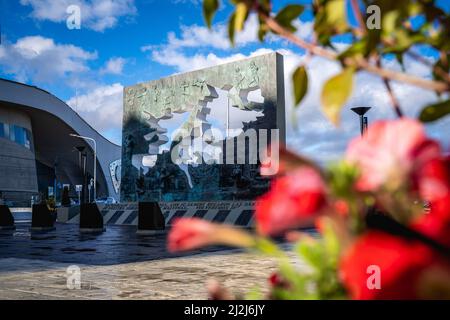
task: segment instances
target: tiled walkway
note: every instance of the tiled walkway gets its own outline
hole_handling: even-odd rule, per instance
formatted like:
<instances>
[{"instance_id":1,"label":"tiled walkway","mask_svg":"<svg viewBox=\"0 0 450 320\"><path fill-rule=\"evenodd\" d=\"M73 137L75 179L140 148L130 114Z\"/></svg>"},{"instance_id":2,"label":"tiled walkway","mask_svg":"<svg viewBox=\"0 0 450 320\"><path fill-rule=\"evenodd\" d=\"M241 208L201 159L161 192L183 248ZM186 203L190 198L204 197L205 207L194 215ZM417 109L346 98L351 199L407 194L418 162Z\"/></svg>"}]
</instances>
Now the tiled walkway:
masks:
<instances>
[{"instance_id":1,"label":"tiled walkway","mask_svg":"<svg viewBox=\"0 0 450 320\"><path fill-rule=\"evenodd\" d=\"M135 229L121 226L108 226L105 233L95 236L80 235L77 226L58 224L56 231L40 234L29 234L29 223L17 223L18 229L13 233L0 233L0 299L206 299L205 282L212 278L219 280L235 292L244 293L256 286L267 288L267 277L275 269L276 263L269 258L234 250L226 250L217 247L181 256L168 254L165 247L165 235L149 237L140 237L135 234ZM67 267L77 265L81 272L81 289L69 289Z\"/></svg>"}]
</instances>

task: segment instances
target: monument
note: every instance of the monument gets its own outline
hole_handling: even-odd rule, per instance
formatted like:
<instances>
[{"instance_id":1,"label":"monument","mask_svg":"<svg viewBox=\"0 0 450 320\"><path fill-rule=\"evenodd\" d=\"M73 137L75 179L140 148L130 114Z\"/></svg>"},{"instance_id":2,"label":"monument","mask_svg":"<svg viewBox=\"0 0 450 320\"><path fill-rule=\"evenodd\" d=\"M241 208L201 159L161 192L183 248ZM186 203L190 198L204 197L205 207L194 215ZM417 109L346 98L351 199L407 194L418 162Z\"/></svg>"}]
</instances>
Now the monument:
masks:
<instances>
[{"instance_id":1,"label":"monument","mask_svg":"<svg viewBox=\"0 0 450 320\"><path fill-rule=\"evenodd\" d=\"M283 58L276 52L242 60L135 85L124 88L124 104L121 173L121 202L154 201L161 203L191 203L251 201L268 190L270 180L260 175L261 155L265 153L270 145L283 145L285 138L285 120Z\"/></svg>"}]
</instances>

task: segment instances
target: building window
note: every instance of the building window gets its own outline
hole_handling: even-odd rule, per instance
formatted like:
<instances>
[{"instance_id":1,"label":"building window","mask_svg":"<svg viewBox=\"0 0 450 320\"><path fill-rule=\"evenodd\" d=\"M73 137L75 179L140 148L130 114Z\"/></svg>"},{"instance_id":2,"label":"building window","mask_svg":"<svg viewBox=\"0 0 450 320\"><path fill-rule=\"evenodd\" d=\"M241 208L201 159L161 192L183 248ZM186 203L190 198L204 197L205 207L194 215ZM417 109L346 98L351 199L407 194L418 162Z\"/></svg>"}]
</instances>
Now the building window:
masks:
<instances>
[{"instance_id":1,"label":"building window","mask_svg":"<svg viewBox=\"0 0 450 320\"><path fill-rule=\"evenodd\" d=\"M31 150L31 132L27 129L25 129L25 146L26 148Z\"/></svg>"},{"instance_id":2,"label":"building window","mask_svg":"<svg viewBox=\"0 0 450 320\"><path fill-rule=\"evenodd\" d=\"M14 126L15 138L15 142L23 146L25 146L25 129L21 127L17 126Z\"/></svg>"},{"instance_id":3,"label":"building window","mask_svg":"<svg viewBox=\"0 0 450 320\"><path fill-rule=\"evenodd\" d=\"M11 125L4 123L0 123L0 136L1 138L5 138L17 143L25 147L30 150L31 150L31 132L27 129L20 126L15 125Z\"/></svg>"},{"instance_id":4,"label":"building window","mask_svg":"<svg viewBox=\"0 0 450 320\"><path fill-rule=\"evenodd\" d=\"M10 125L9 132L9 137L11 141L15 142L15 125Z\"/></svg>"},{"instance_id":5,"label":"building window","mask_svg":"<svg viewBox=\"0 0 450 320\"><path fill-rule=\"evenodd\" d=\"M9 125L5 123L1 123L0 121L0 137L4 138L9 139Z\"/></svg>"}]
</instances>

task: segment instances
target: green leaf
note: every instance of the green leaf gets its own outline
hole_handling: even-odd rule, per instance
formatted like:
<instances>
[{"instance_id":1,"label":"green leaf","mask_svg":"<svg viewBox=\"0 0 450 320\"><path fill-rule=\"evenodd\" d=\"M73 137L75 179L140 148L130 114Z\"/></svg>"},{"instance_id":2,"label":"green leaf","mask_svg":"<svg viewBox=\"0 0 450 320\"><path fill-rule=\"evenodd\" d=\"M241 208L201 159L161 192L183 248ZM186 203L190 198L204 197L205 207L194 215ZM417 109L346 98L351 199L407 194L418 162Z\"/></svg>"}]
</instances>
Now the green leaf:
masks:
<instances>
[{"instance_id":1,"label":"green leaf","mask_svg":"<svg viewBox=\"0 0 450 320\"><path fill-rule=\"evenodd\" d=\"M420 115L419 118L422 122L431 122L439 119L449 114L450 114L450 100L446 100L435 104L430 105L426 107L422 110Z\"/></svg>"},{"instance_id":2,"label":"green leaf","mask_svg":"<svg viewBox=\"0 0 450 320\"><path fill-rule=\"evenodd\" d=\"M211 28L212 21L215 14L219 6L219 1L217 0L204 0L203 3L203 13L205 21L209 29L210 28Z\"/></svg>"},{"instance_id":3,"label":"green leaf","mask_svg":"<svg viewBox=\"0 0 450 320\"><path fill-rule=\"evenodd\" d=\"M382 52L385 53L402 53L409 49L413 45L422 41L425 40L424 36L418 33L410 33L402 29L399 29L392 33L393 40L395 44L384 48Z\"/></svg>"},{"instance_id":4,"label":"green leaf","mask_svg":"<svg viewBox=\"0 0 450 320\"><path fill-rule=\"evenodd\" d=\"M308 86L308 78L306 70L304 66L299 66L296 70L293 75L294 94L295 100L295 105L298 106L301 101L304 97L307 92Z\"/></svg>"},{"instance_id":5,"label":"green leaf","mask_svg":"<svg viewBox=\"0 0 450 320\"><path fill-rule=\"evenodd\" d=\"M263 42L266 35L270 30L268 26L265 22L261 15L259 15L258 18L259 22L258 37L259 41L262 42Z\"/></svg>"},{"instance_id":6,"label":"green leaf","mask_svg":"<svg viewBox=\"0 0 450 320\"><path fill-rule=\"evenodd\" d=\"M236 15L237 14L233 13L230 18L228 24L228 34L230 41L233 47L234 45L235 47L235 23Z\"/></svg>"},{"instance_id":7,"label":"green leaf","mask_svg":"<svg viewBox=\"0 0 450 320\"><path fill-rule=\"evenodd\" d=\"M259 287L255 287L250 290L250 291L246 293L245 298L245 300L263 300L264 298L264 296Z\"/></svg>"},{"instance_id":8,"label":"green leaf","mask_svg":"<svg viewBox=\"0 0 450 320\"><path fill-rule=\"evenodd\" d=\"M341 60L350 57L364 56L366 51L367 45L367 39L362 39L361 41L355 42L339 55L338 58Z\"/></svg>"},{"instance_id":9,"label":"green leaf","mask_svg":"<svg viewBox=\"0 0 450 320\"><path fill-rule=\"evenodd\" d=\"M382 24L382 31L383 35L388 36L389 36L401 25L400 14L400 10L392 10L383 15Z\"/></svg>"},{"instance_id":10,"label":"green leaf","mask_svg":"<svg viewBox=\"0 0 450 320\"><path fill-rule=\"evenodd\" d=\"M346 16L346 0L333 0L327 2L325 8L327 18L326 18L328 25L333 26L336 32L340 33L346 30L348 26Z\"/></svg>"},{"instance_id":11,"label":"green leaf","mask_svg":"<svg viewBox=\"0 0 450 320\"><path fill-rule=\"evenodd\" d=\"M342 161L331 163L328 168L328 176L329 186L332 191L333 195L337 197L347 199L351 196L354 189L353 187L359 175L358 169L355 165L348 162L344 160L340 160Z\"/></svg>"},{"instance_id":12,"label":"green leaf","mask_svg":"<svg viewBox=\"0 0 450 320\"><path fill-rule=\"evenodd\" d=\"M319 241L308 239L300 241L297 245L296 250L303 259L312 267L318 270L320 270L323 265L324 261L324 251L322 246Z\"/></svg>"},{"instance_id":13,"label":"green leaf","mask_svg":"<svg viewBox=\"0 0 450 320\"><path fill-rule=\"evenodd\" d=\"M269 15L271 11L271 0L258 0L258 10L261 12L267 14L265 15Z\"/></svg>"},{"instance_id":14,"label":"green leaf","mask_svg":"<svg viewBox=\"0 0 450 320\"><path fill-rule=\"evenodd\" d=\"M406 71L403 58L403 54L401 53L395 53L395 57L398 63L399 63L401 67L403 72L407 72Z\"/></svg>"},{"instance_id":15,"label":"green leaf","mask_svg":"<svg viewBox=\"0 0 450 320\"><path fill-rule=\"evenodd\" d=\"M331 42L331 36L344 33L349 30L349 26L347 22L346 11L346 0L328 0L326 1L317 1L315 10L316 12L314 22L314 30L316 34L317 41L324 46L332 47Z\"/></svg>"},{"instance_id":16,"label":"green leaf","mask_svg":"<svg viewBox=\"0 0 450 320\"><path fill-rule=\"evenodd\" d=\"M264 238L260 237L256 239L255 245L255 249L264 254L266 254L272 256L284 257L284 254L277 245L273 242L266 238Z\"/></svg>"},{"instance_id":17,"label":"green leaf","mask_svg":"<svg viewBox=\"0 0 450 320\"><path fill-rule=\"evenodd\" d=\"M236 32L239 32L243 30L244 24L248 16L248 9L247 5L243 2L241 2L236 5L235 17L234 22L234 28Z\"/></svg>"},{"instance_id":18,"label":"green leaf","mask_svg":"<svg viewBox=\"0 0 450 320\"><path fill-rule=\"evenodd\" d=\"M258 33L258 38L260 42L263 42L265 37L269 30L269 28L265 22L261 21L260 22Z\"/></svg>"},{"instance_id":19,"label":"green leaf","mask_svg":"<svg viewBox=\"0 0 450 320\"><path fill-rule=\"evenodd\" d=\"M276 15L275 20L282 26L288 29L290 31L295 33L296 29L293 25L292 27L292 21L297 18L303 12L304 8L304 6L300 5L288 5L285 7Z\"/></svg>"},{"instance_id":20,"label":"green leaf","mask_svg":"<svg viewBox=\"0 0 450 320\"><path fill-rule=\"evenodd\" d=\"M349 97L352 91L354 70L353 68L345 68L342 72L328 80L323 87L321 96L322 110L329 120L335 125L339 125L340 119L340 112L342 107Z\"/></svg>"},{"instance_id":21,"label":"green leaf","mask_svg":"<svg viewBox=\"0 0 450 320\"><path fill-rule=\"evenodd\" d=\"M324 246L326 253L326 257L330 265L334 267L337 263L340 252L340 244L332 224L332 220L328 217L323 219L324 229L322 234L323 238Z\"/></svg>"}]
</instances>

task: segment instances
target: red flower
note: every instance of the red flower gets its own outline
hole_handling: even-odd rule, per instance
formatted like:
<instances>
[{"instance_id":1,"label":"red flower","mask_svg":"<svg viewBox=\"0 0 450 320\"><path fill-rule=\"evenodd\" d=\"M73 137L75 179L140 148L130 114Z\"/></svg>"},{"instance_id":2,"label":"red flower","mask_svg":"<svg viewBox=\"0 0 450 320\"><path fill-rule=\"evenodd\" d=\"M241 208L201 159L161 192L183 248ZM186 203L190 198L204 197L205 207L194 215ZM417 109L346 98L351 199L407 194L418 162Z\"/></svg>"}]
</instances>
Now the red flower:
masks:
<instances>
[{"instance_id":1,"label":"red flower","mask_svg":"<svg viewBox=\"0 0 450 320\"><path fill-rule=\"evenodd\" d=\"M402 119L393 121L379 121L370 126L366 135L355 139L350 143L346 153L346 157L349 162L354 163L359 167L361 174L356 187L361 191L376 191L382 187L386 187L390 190L396 190L411 178L412 173L430 160L441 158L441 151L439 145L434 141L427 138L423 126L417 121L410 119Z\"/></svg>"},{"instance_id":2,"label":"red flower","mask_svg":"<svg viewBox=\"0 0 450 320\"><path fill-rule=\"evenodd\" d=\"M268 280L271 287L274 288L281 288L288 289L290 286L289 282L282 277L278 272L273 272L270 276Z\"/></svg>"},{"instance_id":3,"label":"red flower","mask_svg":"<svg viewBox=\"0 0 450 320\"><path fill-rule=\"evenodd\" d=\"M347 217L349 213L350 209L348 204L345 200L339 199L334 202L333 206L336 213L343 217Z\"/></svg>"},{"instance_id":4,"label":"red flower","mask_svg":"<svg viewBox=\"0 0 450 320\"><path fill-rule=\"evenodd\" d=\"M213 224L203 220L195 218L181 218L183 219L178 219L173 223L172 228L168 236L168 249L172 252L190 250L208 245L211 241L215 229Z\"/></svg>"},{"instance_id":5,"label":"red flower","mask_svg":"<svg viewBox=\"0 0 450 320\"><path fill-rule=\"evenodd\" d=\"M450 276L450 268L439 255L430 248L420 243L412 241L377 231L369 231L356 241L344 255L340 264L341 278L352 299L415 299L428 297L429 292L423 292L424 288L431 287L424 282L430 277L428 271L435 267L443 271L445 276L443 281L447 281L444 285L446 290L450 290L450 284L448 280ZM376 276L379 276L379 287L375 286Z\"/></svg>"},{"instance_id":6,"label":"red flower","mask_svg":"<svg viewBox=\"0 0 450 320\"><path fill-rule=\"evenodd\" d=\"M272 287L281 286L283 283L283 281L280 275L276 272L273 272L269 278L269 282Z\"/></svg>"},{"instance_id":7,"label":"red flower","mask_svg":"<svg viewBox=\"0 0 450 320\"><path fill-rule=\"evenodd\" d=\"M432 211L443 216L443 218L450 219L450 201L448 201L450 197L450 171L448 167L448 162L450 162L440 158L438 159L433 159L423 164L417 171L416 176L419 192L422 198L430 202Z\"/></svg>"},{"instance_id":8,"label":"red flower","mask_svg":"<svg viewBox=\"0 0 450 320\"><path fill-rule=\"evenodd\" d=\"M179 218L173 224L168 237L168 250L172 252L190 250L210 245L216 245L216 244L240 247L250 247L254 245L254 238L246 232L234 228L230 226L213 223L197 218Z\"/></svg>"},{"instance_id":9,"label":"red flower","mask_svg":"<svg viewBox=\"0 0 450 320\"><path fill-rule=\"evenodd\" d=\"M418 187L423 199L425 199L429 202L430 212L425 214L412 222L411 227L445 246L450 247L450 178L449 159L436 159L424 164L421 169L417 172L417 179Z\"/></svg>"},{"instance_id":10,"label":"red flower","mask_svg":"<svg viewBox=\"0 0 450 320\"><path fill-rule=\"evenodd\" d=\"M411 228L417 231L439 243L445 246L450 247L450 220L442 220L440 216L432 211L430 213L424 214L420 217L411 223ZM450 201L450 197L449 199L446 201Z\"/></svg>"},{"instance_id":11,"label":"red flower","mask_svg":"<svg viewBox=\"0 0 450 320\"><path fill-rule=\"evenodd\" d=\"M300 226L305 223L311 223L311 218L323 208L326 202L325 193L325 186L319 173L314 169L307 167L302 167L287 175L275 180L270 191L258 200L255 207L255 215L258 232L264 235L272 235L277 234L287 229Z\"/></svg>"}]
</instances>

